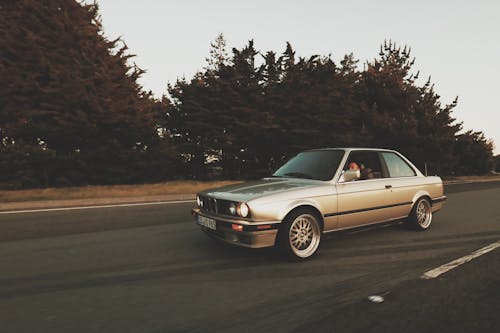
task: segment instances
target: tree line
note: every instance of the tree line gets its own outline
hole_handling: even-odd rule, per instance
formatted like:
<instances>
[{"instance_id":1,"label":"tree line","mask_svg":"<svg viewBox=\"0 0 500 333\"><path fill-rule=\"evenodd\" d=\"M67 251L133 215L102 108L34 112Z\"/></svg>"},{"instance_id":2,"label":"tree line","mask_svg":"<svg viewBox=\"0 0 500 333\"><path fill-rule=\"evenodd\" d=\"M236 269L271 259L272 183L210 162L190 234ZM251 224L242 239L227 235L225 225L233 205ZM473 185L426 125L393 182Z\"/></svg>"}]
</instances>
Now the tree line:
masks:
<instances>
[{"instance_id":1,"label":"tree line","mask_svg":"<svg viewBox=\"0 0 500 333\"><path fill-rule=\"evenodd\" d=\"M206 67L189 79L182 79L168 85L165 95L159 99L143 89L136 80L145 72L133 64L133 58L122 39L108 40L103 33L97 5L63 0L5 0L0 3L0 155L0 188L13 188L154 182L172 179L251 178L266 175L299 151L312 148L350 146L398 149L422 169L426 163L429 172L444 175L481 174L492 170L492 144L482 132L464 131L461 124L451 116L458 100L443 105L430 80L420 85L410 49L389 41L382 44L377 58L361 66L351 53L336 63L330 55L297 56L291 44L287 43L283 53L257 51L252 40L240 49L234 48L228 53L222 34L212 43Z\"/></svg>"},{"instance_id":2,"label":"tree line","mask_svg":"<svg viewBox=\"0 0 500 333\"><path fill-rule=\"evenodd\" d=\"M365 64L361 71L353 54L345 55L338 64L329 56L297 57L291 45L287 43L284 52L279 55L272 51L263 53L255 49L252 40L242 49L233 49L231 57L226 54L224 38L221 34L211 46L209 65L190 80L180 80L168 88L171 98L169 129L187 157L186 164L191 175L197 178L205 178L213 168L219 168L224 178L235 178L265 175L299 151L312 148L336 146L377 147L395 149L404 153L419 167L441 175L484 174L492 169L492 144L481 132L463 131L462 124L452 118L452 113L457 104L457 98L449 104L442 104L429 78L422 86L417 83L419 72L413 72L414 59L408 47L402 48L391 42L384 42L376 59ZM214 158L211 164L206 162L209 156Z\"/></svg>"}]
</instances>

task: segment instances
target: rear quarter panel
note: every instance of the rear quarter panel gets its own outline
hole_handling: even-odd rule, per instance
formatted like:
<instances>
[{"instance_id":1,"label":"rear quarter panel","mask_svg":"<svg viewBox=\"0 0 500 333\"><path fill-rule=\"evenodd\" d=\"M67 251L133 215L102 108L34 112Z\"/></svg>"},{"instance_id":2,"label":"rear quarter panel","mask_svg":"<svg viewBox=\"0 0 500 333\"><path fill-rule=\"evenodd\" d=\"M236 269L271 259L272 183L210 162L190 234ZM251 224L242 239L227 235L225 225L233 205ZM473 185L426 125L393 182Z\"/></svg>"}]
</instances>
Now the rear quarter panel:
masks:
<instances>
[{"instance_id":1,"label":"rear quarter panel","mask_svg":"<svg viewBox=\"0 0 500 333\"><path fill-rule=\"evenodd\" d=\"M443 186L441 178L436 176L427 177L423 176L419 176L413 177L392 178L391 180L393 201L398 202L411 202L411 204L399 206L392 208L391 214L395 217L401 217L409 215L413 206L418 199L425 196L429 197L431 199L439 197L443 195Z\"/></svg>"}]
</instances>

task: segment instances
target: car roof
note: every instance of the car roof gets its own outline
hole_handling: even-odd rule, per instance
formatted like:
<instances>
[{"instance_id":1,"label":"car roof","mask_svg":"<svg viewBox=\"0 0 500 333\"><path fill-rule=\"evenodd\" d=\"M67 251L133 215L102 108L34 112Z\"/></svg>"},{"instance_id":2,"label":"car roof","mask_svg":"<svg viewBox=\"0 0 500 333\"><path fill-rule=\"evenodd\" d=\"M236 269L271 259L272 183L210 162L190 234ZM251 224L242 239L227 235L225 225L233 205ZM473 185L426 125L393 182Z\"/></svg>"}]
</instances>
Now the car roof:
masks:
<instances>
[{"instance_id":1,"label":"car roof","mask_svg":"<svg viewBox=\"0 0 500 333\"><path fill-rule=\"evenodd\" d=\"M344 147L332 148L328 147L330 148L322 148L307 150L309 151L328 150L344 150L348 152L352 151L356 151L360 150L365 151L381 151L392 152L396 152L395 150L379 148L375 148L371 147L372 148L366 147Z\"/></svg>"}]
</instances>

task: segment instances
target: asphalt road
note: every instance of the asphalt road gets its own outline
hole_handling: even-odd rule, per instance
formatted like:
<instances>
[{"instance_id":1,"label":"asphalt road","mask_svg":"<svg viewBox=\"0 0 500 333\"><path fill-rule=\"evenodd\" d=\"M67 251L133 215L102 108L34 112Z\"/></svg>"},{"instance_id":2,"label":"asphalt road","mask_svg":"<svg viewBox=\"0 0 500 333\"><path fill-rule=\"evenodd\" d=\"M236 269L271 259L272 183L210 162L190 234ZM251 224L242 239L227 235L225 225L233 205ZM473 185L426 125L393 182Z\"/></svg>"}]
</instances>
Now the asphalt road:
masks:
<instances>
[{"instance_id":1,"label":"asphalt road","mask_svg":"<svg viewBox=\"0 0 500 333\"><path fill-rule=\"evenodd\" d=\"M500 332L500 247L433 280L420 279L424 272L500 240L500 182L447 186L448 200L443 210L435 215L432 227L426 232L412 231L399 224L362 230L332 234L324 238L319 255L305 263L286 262L271 249L247 250L218 243L202 234L190 218L191 203L15 214L0 214L0 332L304 332L448 332ZM376 304L367 300L370 295L384 296L384 302Z\"/></svg>"}]
</instances>

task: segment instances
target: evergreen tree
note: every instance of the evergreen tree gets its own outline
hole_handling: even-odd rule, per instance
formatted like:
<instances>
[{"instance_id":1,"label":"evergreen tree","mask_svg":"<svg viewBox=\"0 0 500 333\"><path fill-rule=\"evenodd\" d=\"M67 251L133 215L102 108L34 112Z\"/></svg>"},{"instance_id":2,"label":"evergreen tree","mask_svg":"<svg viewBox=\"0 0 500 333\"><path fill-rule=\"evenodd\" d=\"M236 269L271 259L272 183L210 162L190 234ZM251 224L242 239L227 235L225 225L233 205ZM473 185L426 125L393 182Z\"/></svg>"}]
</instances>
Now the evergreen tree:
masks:
<instances>
[{"instance_id":1,"label":"evergreen tree","mask_svg":"<svg viewBox=\"0 0 500 333\"><path fill-rule=\"evenodd\" d=\"M431 166L430 171L448 175L452 171L454 164L453 146L456 134L461 128L461 124L456 124L451 114L457 103L457 99L449 105L441 106L440 96L435 93L429 79L424 86L419 87L414 83L420 73L412 74L411 70L415 60L411 55L411 51L406 46L402 49L391 42L384 42L380 49L379 58L367 64L367 68L362 77L362 86L365 103L369 111L368 118L368 131L372 136L372 145L387 148L397 149L409 157L423 170L425 162Z\"/></svg>"},{"instance_id":2,"label":"evergreen tree","mask_svg":"<svg viewBox=\"0 0 500 333\"><path fill-rule=\"evenodd\" d=\"M129 61L132 55L128 54L126 45L120 39L111 41L104 38L96 4L82 4L75 1L59 0L20 0L16 1L2 1L0 11L0 103L0 154L2 160L10 160L0 182L8 183L12 186L46 186L97 183L133 182L146 178L140 167L141 160L152 153L152 148L159 140L155 127L158 120L157 106L150 93L144 93L136 80L145 72ZM22 175L32 175L28 181ZM22 170L13 166L17 164L22 165Z\"/></svg>"},{"instance_id":3,"label":"evergreen tree","mask_svg":"<svg viewBox=\"0 0 500 333\"><path fill-rule=\"evenodd\" d=\"M487 140L482 132L475 132L470 130L458 135L454 147L454 152L458 159L454 173L460 175L480 175L488 173L493 170L494 164L492 150L493 150L493 146L492 142Z\"/></svg>"},{"instance_id":4,"label":"evergreen tree","mask_svg":"<svg viewBox=\"0 0 500 333\"><path fill-rule=\"evenodd\" d=\"M368 146L398 149L413 160L421 169L426 164L431 172L446 175L456 173L476 173L486 169L491 158L491 145L478 133L458 134L463 126L451 116L458 100L443 106L430 81L422 86L416 84L419 73L413 73L414 60L408 47L401 48L391 42L385 42L381 47L379 58L367 63L364 70L360 72L353 54L347 55L337 64L328 56L297 57L292 45L287 42L285 50L279 57L272 51L262 54L262 65L256 65L258 53L251 40L243 49L234 49L231 58L198 74L189 82L183 80L170 87L179 124L177 137L186 144L187 160L198 172L193 173L193 177L207 177L207 162L223 170L222 176L228 178L263 175L299 151L306 149L331 146ZM481 161L477 167L457 167L471 156ZM465 146L470 153L465 154L458 147Z\"/></svg>"},{"instance_id":5,"label":"evergreen tree","mask_svg":"<svg viewBox=\"0 0 500 333\"><path fill-rule=\"evenodd\" d=\"M229 60L229 56L226 49L226 41L223 34L221 33L217 35L215 40L210 44L209 56L210 57L206 58L207 66L204 68L208 75L209 74L215 75L219 71L222 66L227 65Z\"/></svg>"}]
</instances>

